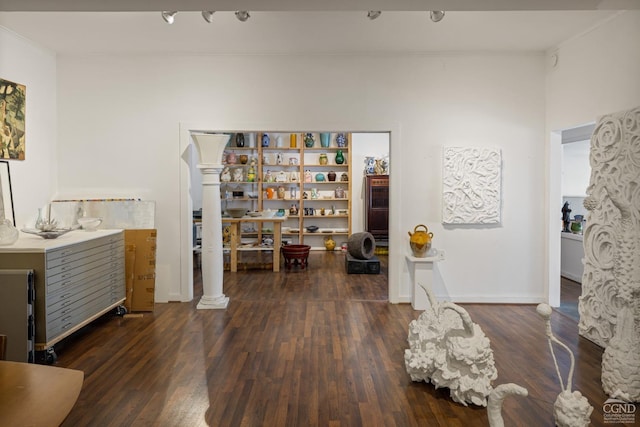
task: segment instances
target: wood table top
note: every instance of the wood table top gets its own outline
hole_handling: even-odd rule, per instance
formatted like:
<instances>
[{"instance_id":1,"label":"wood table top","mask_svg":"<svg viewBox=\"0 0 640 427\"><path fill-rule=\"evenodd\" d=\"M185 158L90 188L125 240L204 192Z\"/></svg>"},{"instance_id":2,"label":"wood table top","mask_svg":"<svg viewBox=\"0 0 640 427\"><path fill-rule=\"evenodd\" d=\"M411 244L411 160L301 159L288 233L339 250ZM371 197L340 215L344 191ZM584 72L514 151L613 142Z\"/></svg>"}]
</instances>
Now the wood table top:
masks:
<instances>
[{"instance_id":1,"label":"wood table top","mask_svg":"<svg viewBox=\"0 0 640 427\"><path fill-rule=\"evenodd\" d=\"M78 370L26 363L6 361L0 361L0 426L32 426L37 427L60 426L76 402L82 388L84 377L84 372Z\"/></svg>"}]
</instances>

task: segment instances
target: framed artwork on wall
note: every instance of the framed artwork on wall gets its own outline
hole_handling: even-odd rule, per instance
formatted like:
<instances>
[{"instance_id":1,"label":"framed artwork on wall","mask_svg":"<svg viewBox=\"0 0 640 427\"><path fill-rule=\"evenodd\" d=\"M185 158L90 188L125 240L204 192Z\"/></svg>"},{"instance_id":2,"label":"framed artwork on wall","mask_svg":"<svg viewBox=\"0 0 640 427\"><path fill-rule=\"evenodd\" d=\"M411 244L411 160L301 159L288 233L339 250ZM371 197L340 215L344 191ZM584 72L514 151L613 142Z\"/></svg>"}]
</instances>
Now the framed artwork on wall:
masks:
<instances>
[{"instance_id":1,"label":"framed artwork on wall","mask_svg":"<svg viewBox=\"0 0 640 427\"><path fill-rule=\"evenodd\" d=\"M0 78L0 159L6 159L25 160L25 134L26 102L26 86L6 80Z\"/></svg>"},{"instance_id":2,"label":"framed artwork on wall","mask_svg":"<svg viewBox=\"0 0 640 427\"><path fill-rule=\"evenodd\" d=\"M14 227L15 225L15 217L13 207L13 203L11 185L9 166L9 162L5 161L0 161L0 222L7 218Z\"/></svg>"},{"instance_id":3,"label":"framed artwork on wall","mask_svg":"<svg viewBox=\"0 0 640 427\"><path fill-rule=\"evenodd\" d=\"M443 154L443 224L499 224L501 220L501 153L499 149L478 147L445 147Z\"/></svg>"}]
</instances>

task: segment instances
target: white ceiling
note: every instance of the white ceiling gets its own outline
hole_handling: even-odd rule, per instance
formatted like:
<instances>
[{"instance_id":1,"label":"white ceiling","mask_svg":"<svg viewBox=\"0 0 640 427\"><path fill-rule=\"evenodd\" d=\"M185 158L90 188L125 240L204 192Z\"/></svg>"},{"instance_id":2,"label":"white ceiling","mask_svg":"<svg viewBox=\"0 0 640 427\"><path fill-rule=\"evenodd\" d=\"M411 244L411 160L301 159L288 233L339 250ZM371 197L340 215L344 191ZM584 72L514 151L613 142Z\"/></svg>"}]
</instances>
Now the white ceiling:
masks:
<instances>
[{"instance_id":1,"label":"white ceiling","mask_svg":"<svg viewBox=\"0 0 640 427\"><path fill-rule=\"evenodd\" d=\"M279 54L467 52L471 51L494 52L516 51L539 52L547 50L598 25L619 13L620 6L640 9L640 0L535 0L474 0L422 1L414 0L375 1L353 0L329 0L322 2L307 0L271 0L236 2L193 0L176 2L182 5L173 25L165 24L160 15L159 6L175 6L176 0L86 0L82 2L71 0L0 0L0 10L19 10L0 13L0 25L38 44L64 55L89 54ZM449 7L443 20L438 23L431 22L428 11L416 9L425 5L440 6L445 2ZM238 22L233 13L233 3L254 7L247 22ZM372 21L366 18L367 6L378 6L383 12L382 17ZM211 24L205 22L198 11L206 6L217 11ZM132 12L105 11L94 12L100 8L114 10L139 10ZM541 7L567 9L563 10L539 10ZM48 11L72 9L85 11Z\"/></svg>"}]
</instances>

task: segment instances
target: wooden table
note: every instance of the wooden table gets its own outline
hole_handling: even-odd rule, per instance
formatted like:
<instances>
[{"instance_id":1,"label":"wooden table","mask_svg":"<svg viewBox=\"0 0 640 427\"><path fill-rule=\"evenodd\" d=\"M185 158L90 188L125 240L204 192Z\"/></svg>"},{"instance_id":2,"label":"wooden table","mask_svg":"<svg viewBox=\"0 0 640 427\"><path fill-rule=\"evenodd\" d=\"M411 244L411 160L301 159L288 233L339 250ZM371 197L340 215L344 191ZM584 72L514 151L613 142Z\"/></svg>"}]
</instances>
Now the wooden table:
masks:
<instances>
[{"instance_id":1,"label":"wooden table","mask_svg":"<svg viewBox=\"0 0 640 427\"><path fill-rule=\"evenodd\" d=\"M238 254L237 254L241 236L239 230L239 224L245 222L256 223L259 227L259 232L263 227L264 223L273 223L273 232L266 233L262 232L261 234L273 234L274 243L272 248L268 248L268 250L273 250L273 272L279 272L280 266L280 252L282 235L281 228L282 222L288 217L271 217L273 218L243 216L242 218L222 218L222 223L230 223L230 272L237 272Z\"/></svg>"},{"instance_id":2,"label":"wooden table","mask_svg":"<svg viewBox=\"0 0 640 427\"><path fill-rule=\"evenodd\" d=\"M60 426L73 407L80 393L83 383L84 375L82 371L43 365L5 361L0 361L0 426L32 426L37 427Z\"/></svg>"}]
</instances>

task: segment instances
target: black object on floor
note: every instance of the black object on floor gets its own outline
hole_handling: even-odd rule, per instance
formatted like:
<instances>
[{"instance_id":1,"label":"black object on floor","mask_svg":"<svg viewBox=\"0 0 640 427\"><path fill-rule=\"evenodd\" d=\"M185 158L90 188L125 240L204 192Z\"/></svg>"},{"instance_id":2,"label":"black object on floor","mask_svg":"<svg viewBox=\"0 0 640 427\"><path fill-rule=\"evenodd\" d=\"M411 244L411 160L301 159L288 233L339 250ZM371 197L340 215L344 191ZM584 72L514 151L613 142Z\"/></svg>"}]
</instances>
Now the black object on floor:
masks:
<instances>
[{"instance_id":1,"label":"black object on floor","mask_svg":"<svg viewBox=\"0 0 640 427\"><path fill-rule=\"evenodd\" d=\"M347 274L380 274L380 262L376 256L372 256L371 258L367 259L360 259L354 258L351 254L347 253L345 257L345 262L346 270Z\"/></svg>"}]
</instances>

